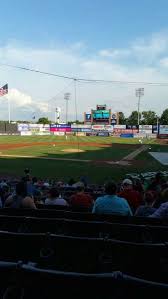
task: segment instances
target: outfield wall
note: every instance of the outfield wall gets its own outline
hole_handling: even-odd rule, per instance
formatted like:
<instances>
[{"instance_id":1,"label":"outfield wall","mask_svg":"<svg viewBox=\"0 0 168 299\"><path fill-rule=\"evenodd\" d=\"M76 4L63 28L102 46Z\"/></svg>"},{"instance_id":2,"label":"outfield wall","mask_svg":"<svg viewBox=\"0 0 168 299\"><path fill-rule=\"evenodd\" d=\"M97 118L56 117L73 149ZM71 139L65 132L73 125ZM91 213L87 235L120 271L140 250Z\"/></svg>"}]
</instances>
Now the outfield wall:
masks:
<instances>
[{"instance_id":1,"label":"outfield wall","mask_svg":"<svg viewBox=\"0 0 168 299\"><path fill-rule=\"evenodd\" d=\"M0 135L10 135L33 136L31 135L40 136L54 135L59 136L69 135L86 136L115 136L119 137L124 135L128 137L128 136L138 138L168 138L168 125L144 125L136 126L138 125L133 126L129 125L84 125L78 124L80 125L74 124L70 125L64 124L50 124L52 125L47 124L43 125L44 124L29 124L25 123L15 124L7 124L2 123L0 126Z\"/></svg>"}]
</instances>

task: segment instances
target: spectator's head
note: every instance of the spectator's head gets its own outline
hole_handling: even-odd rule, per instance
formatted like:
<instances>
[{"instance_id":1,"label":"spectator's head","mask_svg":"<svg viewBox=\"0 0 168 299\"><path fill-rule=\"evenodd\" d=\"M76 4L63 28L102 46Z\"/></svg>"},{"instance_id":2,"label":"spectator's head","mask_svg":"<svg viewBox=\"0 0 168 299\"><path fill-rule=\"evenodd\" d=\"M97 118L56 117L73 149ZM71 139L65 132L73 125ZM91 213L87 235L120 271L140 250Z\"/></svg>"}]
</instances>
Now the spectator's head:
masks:
<instances>
[{"instance_id":1,"label":"spectator's head","mask_svg":"<svg viewBox=\"0 0 168 299\"><path fill-rule=\"evenodd\" d=\"M58 189L56 188L51 188L48 192L48 196L50 199L54 199L58 197L59 195Z\"/></svg>"},{"instance_id":2,"label":"spectator's head","mask_svg":"<svg viewBox=\"0 0 168 299\"><path fill-rule=\"evenodd\" d=\"M155 204L156 198L156 192L152 191L149 191L145 192L144 198L145 204L149 206L153 206Z\"/></svg>"},{"instance_id":3,"label":"spectator's head","mask_svg":"<svg viewBox=\"0 0 168 299\"><path fill-rule=\"evenodd\" d=\"M32 180L33 184L37 183L38 181L37 177L33 177Z\"/></svg>"},{"instance_id":4,"label":"spectator's head","mask_svg":"<svg viewBox=\"0 0 168 299\"><path fill-rule=\"evenodd\" d=\"M16 194L20 196L24 196L23 197L27 195L27 192L25 182L22 181L20 182L16 185Z\"/></svg>"},{"instance_id":5,"label":"spectator's head","mask_svg":"<svg viewBox=\"0 0 168 299\"><path fill-rule=\"evenodd\" d=\"M40 202L42 198L42 194L41 191L37 190L35 190L33 194L34 202L36 203Z\"/></svg>"},{"instance_id":6,"label":"spectator's head","mask_svg":"<svg viewBox=\"0 0 168 299\"><path fill-rule=\"evenodd\" d=\"M116 182L110 181L106 183L105 186L105 193L109 195L115 195L117 191L117 185L114 183Z\"/></svg>"},{"instance_id":7,"label":"spectator's head","mask_svg":"<svg viewBox=\"0 0 168 299\"><path fill-rule=\"evenodd\" d=\"M132 180L128 179L124 179L122 183L122 185L124 190L128 190L133 188L133 184Z\"/></svg>"}]
</instances>

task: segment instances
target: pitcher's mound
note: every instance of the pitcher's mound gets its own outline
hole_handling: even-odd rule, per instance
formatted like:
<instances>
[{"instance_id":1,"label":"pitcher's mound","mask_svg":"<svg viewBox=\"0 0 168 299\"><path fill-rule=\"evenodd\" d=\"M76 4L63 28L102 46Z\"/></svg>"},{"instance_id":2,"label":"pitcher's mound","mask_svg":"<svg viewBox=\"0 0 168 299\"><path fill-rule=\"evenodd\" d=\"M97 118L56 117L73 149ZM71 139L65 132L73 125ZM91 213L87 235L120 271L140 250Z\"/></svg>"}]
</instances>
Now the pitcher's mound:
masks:
<instances>
[{"instance_id":1,"label":"pitcher's mound","mask_svg":"<svg viewBox=\"0 0 168 299\"><path fill-rule=\"evenodd\" d=\"M84 152L86 152L84 150L80 149L71 149L70 148L62 150L62 152L66 152L69 153L67 152L71 153Z\"/></svg>"}]
</instances>

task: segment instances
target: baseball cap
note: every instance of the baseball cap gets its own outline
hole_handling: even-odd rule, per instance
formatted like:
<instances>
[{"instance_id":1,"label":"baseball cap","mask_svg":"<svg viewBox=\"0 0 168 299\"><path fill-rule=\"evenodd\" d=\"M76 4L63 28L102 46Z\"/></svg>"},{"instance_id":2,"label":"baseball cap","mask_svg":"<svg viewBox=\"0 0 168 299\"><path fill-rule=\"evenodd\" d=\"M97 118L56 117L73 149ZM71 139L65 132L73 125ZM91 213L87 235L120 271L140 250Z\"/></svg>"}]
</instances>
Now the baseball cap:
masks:
<instances>
[{"instance_id":1,"label":"baseball cap","mask_svg":"<svg viewBox=\"0 0 168 299\"><path fill-rule=\"evenodd\" d=\"M129 179L124 179L123 182L123 184L128 185L133 185L133 182Z\"/></svg>"}]
</instances>

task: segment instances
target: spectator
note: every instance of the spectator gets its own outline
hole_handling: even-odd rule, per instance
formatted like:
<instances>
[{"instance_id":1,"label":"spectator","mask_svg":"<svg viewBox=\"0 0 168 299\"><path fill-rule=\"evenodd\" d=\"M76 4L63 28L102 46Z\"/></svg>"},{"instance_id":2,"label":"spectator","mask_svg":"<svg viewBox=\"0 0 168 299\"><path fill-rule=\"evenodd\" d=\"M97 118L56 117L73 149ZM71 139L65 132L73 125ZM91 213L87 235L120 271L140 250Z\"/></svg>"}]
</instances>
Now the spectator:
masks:
<instances>
[{"instance_id":1,"label":"spectator","mask_svg":"<svg viewBox=\"0 0 168 299\"><path fill-rule=\"evenodd\" d=\"M129 179L125 179L122 184L122 189L123 189L119 194L119 196L127 200L127 201L129 205L132 209L134 211L139 207L142 202L142 198L140 192L137 191L133 189L133 182Z\"/></svg>"},{"instance_id":2,"label":"spectator","mask_svg":"<svg viewBox=\"0 0 168 299\"><path fill-rule=\"evenodd\" d=\"M152 214L156 211L156 208L154 208L154 205L156 201L156 193L153 191L148 191L146 192L144 197L145 205L142 205L138 207L135 213L135 216L141 216L146 217Z\"/></svg>"},{"instance_id":3,"label":"spectator","mask_svg":"<svg viewBox=\"0 0 168 299\"><path fill-rule=\"evenodd\" d=\"M38 190L35 190L33 194L34 203L37 204L44 204L43 200L42 199L42 192Z\"/></svg>"},{"instance_id":4,"label":"spectator","mask_svg":"<svg viewBox=\"0 0 168 299\"><path fill-rule=\"evenodd\" d=\"M16 190L15 194L11 195L6 199L5 203L5 207L16 208L32 208L32 209L36 208L34 201L31 197L26 197L26 186L25 182L21 181L16 186Z\"/></svg>"},{"instance_id":5,"label":"spectator","mask_svg":"<svg viewBox=\"0 0 168 299\"><path fill-rule=\"evenodd\" d=\"M161 204L161 206L151 215L148 217L157 218L168 218L168 202Z\"/></svg>"},{"instance_id":6,"label":"spectator","mask_svg":"<svg viewBox=\"0 0 168 299\"><path fill-rule=\"evenodd\" d=\"M103 214L113 214L131 216L132 214L132 212L128 203L125 199L120 197L116 195L117 189L117 187L115 183L113 182L108 182L105 186L105 192L107 195L100 197L99 196L95 202L92 212L92 213Z\"/></svg>"},{"instance_id":7,"label":"spectator","mask_svg":"<svg viewBox=\"0 0 168 299\"><path fill-rule=\"evenodd\" d=\"M151 184L149 186L149 190L153 190L159 192L161 192L162 188L162 186L165 182L165 180L162 174L163 173L158 172L155 177Z\"/></svg>"},{"instance_id":8,"label":"spectator","mask_svg":"<svg viewBox=\"0 0 168 299\"><path fill-rule=\"evenodd\" d=\"M80 185L82 186L78 186L76 192L77 190L77 193L71 196L70 199L70 206L71 204L72 208L78 209L82 208L80 209L88 209L88 210L92 208L93 204L93 199L90 194L85 193L84 190L84 185Z\"/></svg>"},{"instance_id":9,"label":"spectator","mask_svg":"<svg viewBox=\"0 0 168 299\"><path fill-rule=\"evenodd\" d=\"M151 217L158 218L168 218L168 188L165 189L161 192L160 197L158 201L160 205L156 210L151 216Z\"/></svg>"},{"instance_id":10,"label":"spectator","mask_svg":"<svg viewBox=\"0 0 168 299\"><path fill-rule=\"evenodd\" d=\"M164 191L159 192L155 192L158 194L158 198L154 206L157 210L161 205L162 204L168 201L168 188L164 189L162 190Z\"/></svg>"},{"instance_id":11,"label":"spectator","mask_svg":"<svg viewBox=\"0 0 168 299\"><path fill-rule=\"evenodd\" d=\"M48 193L48 197L45 201L45 205L55 205L64 206L68 206L68 205L67 201L59 196L59 194L58 189L54 188L51 188Z\"/></svg>"},{"instance_id":12,"label":"spectator","mask_svg":"<svg viewBox=\"0 0 168 299\"><path fill-rule=\"evenodd\" d=\"M7 198L9 197L10 193L9 186L5 186L5 184L0 190L0 199L1 199L0 203L1 207L5 205L4 204Z\"/></svg>"},{"instance_id":13,"label":"spectator","mask_svg":"<svg viewBox=\"0 0 168 299\"><path fill-rule=\"evenodd\" d=\"M76 187L75 188L79 187L83 187L84 189L84 183L83 182L79 180L79 181L72 185L72 187Z\"/></svg>"}]
</instances>

